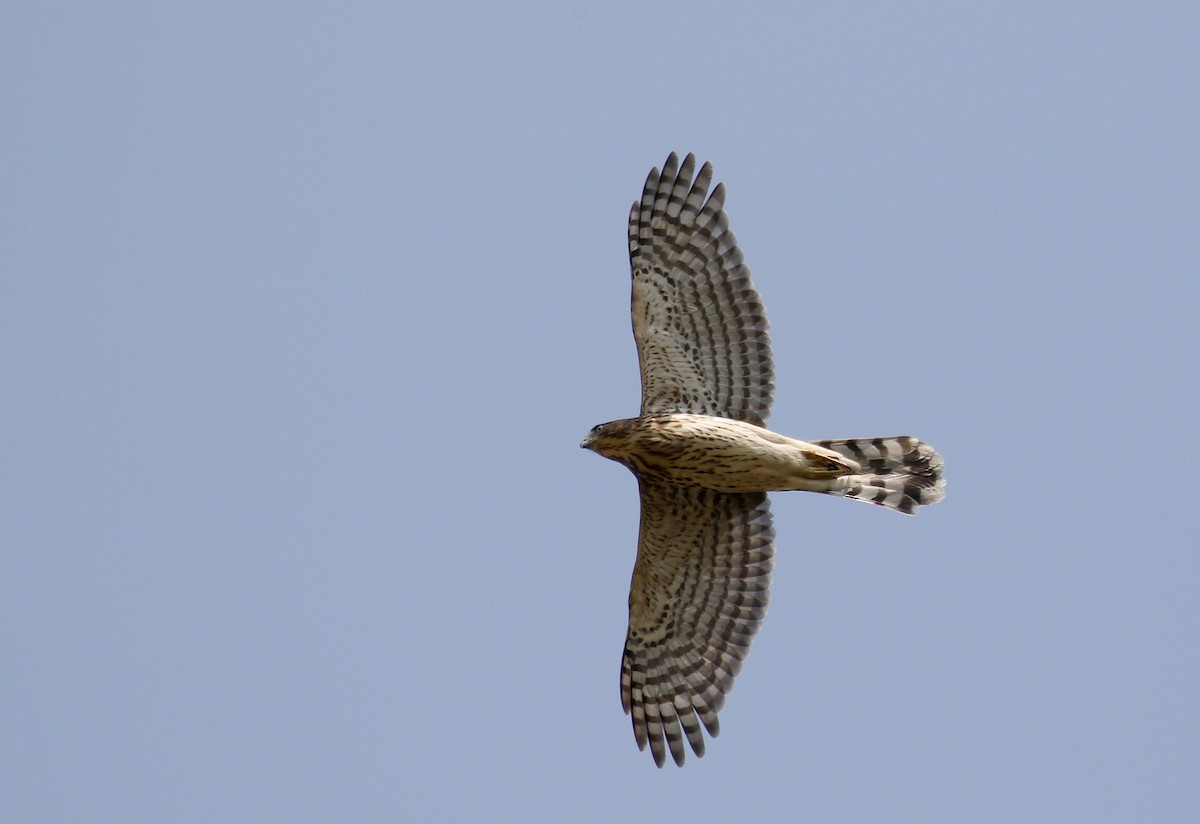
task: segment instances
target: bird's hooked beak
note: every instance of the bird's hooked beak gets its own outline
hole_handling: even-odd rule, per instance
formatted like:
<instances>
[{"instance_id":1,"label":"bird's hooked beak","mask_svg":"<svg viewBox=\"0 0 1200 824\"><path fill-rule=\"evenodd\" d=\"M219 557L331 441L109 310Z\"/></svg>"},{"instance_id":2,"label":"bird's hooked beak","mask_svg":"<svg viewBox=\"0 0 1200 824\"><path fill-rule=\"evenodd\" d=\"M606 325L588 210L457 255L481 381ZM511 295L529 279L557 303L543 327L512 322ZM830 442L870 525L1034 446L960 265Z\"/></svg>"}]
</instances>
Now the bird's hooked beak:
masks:
<instances>
[{"instance_id":1,"label":"bird's hooked beak","mask_svg":"<svg viewBox=\"0 0 1200 824\"><path fill-rule=\"evenodd\" d=\"M595 426L588 432L580 443L580 448L594 450L594 445L606 425L600 424Z\"/></svg>"}]
</instances>

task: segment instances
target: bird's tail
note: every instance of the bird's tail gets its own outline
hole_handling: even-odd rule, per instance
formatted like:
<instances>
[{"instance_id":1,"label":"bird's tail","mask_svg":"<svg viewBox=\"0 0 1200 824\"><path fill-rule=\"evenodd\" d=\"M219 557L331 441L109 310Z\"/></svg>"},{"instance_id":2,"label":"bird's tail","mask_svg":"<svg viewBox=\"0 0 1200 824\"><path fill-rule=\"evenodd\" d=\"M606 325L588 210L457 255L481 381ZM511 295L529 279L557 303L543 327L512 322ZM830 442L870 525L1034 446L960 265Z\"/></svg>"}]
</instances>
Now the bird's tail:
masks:
<instances>
[{"instance_id":1,"label":"bird's tail","mask_svg":"<svg viewBox=\"0 0 1200 824\"><path fill-rule=\"evenodd\" d=\"M832 450L857 463L862 469L862 473L839 477L828 493L880 505L908 514L914 514L919 507L939 502L944 497L943 459L932 447L910 436L881 438L814 441L816 445Z\"/></svg>"}]
</instances>

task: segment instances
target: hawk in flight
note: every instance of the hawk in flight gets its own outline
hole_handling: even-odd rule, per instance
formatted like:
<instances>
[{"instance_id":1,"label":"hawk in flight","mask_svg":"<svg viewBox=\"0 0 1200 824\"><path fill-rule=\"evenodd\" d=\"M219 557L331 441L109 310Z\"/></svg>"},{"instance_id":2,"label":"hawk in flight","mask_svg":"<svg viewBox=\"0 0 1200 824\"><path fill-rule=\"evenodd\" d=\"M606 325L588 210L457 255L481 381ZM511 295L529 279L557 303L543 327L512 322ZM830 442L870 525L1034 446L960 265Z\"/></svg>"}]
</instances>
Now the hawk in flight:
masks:
<instances>
[{"instance_id":1,"label":"hawk in flight","mask_svg":"<svg viewBox=\"0 0 1200 824\"><path fill-rule=\"evenodd\" d=\"M713 170L707 162L697 171L692 153L681 162L672 152L661 171L653 168L629 216L628 237L632 271L632 324L641 368L642 396L640 416L596 425L580 444L629 468L639 481L641 505L640 535L629 600L629 623L621 669L621 699L640 750L649 746L657 766L663 766L668 750L677 765L685 763L684 738L698 757L705 753L702 728L717 737L719 712L765 615L774 550L768 490L807 490L865 501L908 514L943 497L942 459L934 449L911 436L801 442L765 428L773 394L773 367L764 308L724 212L724 184L709 190Z\"/></svg>"}]
</instances>

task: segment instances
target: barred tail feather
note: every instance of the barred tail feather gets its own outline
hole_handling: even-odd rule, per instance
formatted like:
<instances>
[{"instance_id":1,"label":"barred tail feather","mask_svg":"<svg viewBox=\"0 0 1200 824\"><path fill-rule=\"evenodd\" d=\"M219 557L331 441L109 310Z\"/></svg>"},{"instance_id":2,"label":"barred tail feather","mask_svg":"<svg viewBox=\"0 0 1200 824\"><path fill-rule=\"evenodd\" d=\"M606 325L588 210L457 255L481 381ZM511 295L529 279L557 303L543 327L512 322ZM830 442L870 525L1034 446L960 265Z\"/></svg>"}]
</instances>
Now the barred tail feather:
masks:
<instances>
[{"instance_id":1,"label":"barred tail feather","mask_svg":"<svg viewBox=\"0 0 1200 824\"><path fill-rule=\"evenodd\" d=\"M816 445L832 450L858 463L862 468L862 474L840 477L830 493L887 507L908 514L914 514L919 507L939 502L944 497L943 459L932 447L910 436L882 438L814 441Z\"/></svg>"}]
</instances>

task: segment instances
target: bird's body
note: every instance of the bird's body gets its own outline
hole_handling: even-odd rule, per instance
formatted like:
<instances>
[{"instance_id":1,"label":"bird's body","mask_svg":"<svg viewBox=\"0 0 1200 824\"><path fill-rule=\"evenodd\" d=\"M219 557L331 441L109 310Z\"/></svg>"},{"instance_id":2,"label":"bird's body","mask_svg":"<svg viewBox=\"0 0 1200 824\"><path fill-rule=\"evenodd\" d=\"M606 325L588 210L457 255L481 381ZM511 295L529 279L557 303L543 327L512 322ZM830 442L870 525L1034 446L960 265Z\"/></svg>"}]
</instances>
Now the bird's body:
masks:
<instances>
[{"instance_id":1,"label":"bird's body","mask_svg":"<svg viewBox=\"0 0 1200 824\"><path fill-rule=\"evenodd\" d=\"M650 747L659 767L669 752L678 765L684 763L684 737L698 756L705 752L701 725L714 737L718 732L717 715L766 612L774 546L767 491L805 490L858 499L910 514L943 498L942 459L931 447L912 437L800 441L765 428L773 391L773 370L765 313L723 210L724 187L719 183L709 196L712 169L706 162L693 179L695 159L689 154L682 165L672 153L661 172L654 168L630 214L629 239L633 275L632 316L642 375L641 416L594 426L580 445L628 467L639 480L642 510L638 554L630 590L630 622L622 664L621 695L640 748Z\"/></svg>"},{"instance_id":2,"label":"bird's body","mask_svg":"<svg viewBox=\"0 0 1200 824\"><path fill-rule=\"evenodd\" d=\"M615 421L595 427L580 445L628 467L639 478L724 492L811 491L862 499L908 513L940 494L941 460L929 446L909 437L807 442L781 435L761 426L718 416L670 413Z\"/></svg>"},{"instance_id":3,"label":"bird's body","mask_svg":"<svg viewBox=\"0 0 1200 824\"><path fill-rule=\"evenodd\" d=\"M763 427L731 419L705 415L672 413L621 420L601 425L587 447L606 457L625 465L641 478L669 483L687 485L720 492L758 492L778 490L829 491L828 482L851 465L834 452L777 434Z\"/></svg>"}]
</instances>

